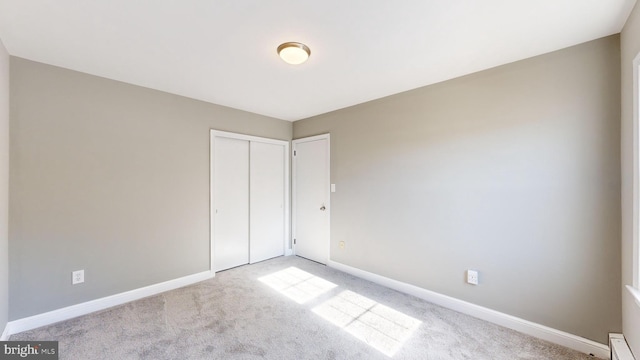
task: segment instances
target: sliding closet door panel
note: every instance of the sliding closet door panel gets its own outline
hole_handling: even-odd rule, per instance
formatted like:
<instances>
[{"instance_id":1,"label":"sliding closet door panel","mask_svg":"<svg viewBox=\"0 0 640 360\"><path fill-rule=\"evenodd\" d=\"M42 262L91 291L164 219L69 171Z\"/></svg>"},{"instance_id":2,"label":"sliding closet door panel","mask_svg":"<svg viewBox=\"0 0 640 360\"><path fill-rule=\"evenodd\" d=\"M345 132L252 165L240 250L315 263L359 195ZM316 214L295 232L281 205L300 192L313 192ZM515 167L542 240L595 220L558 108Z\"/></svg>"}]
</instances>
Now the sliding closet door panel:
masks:
<instances>
[{"instance_id":1,"label":"sliding closet door panel","mask_svg":"<svg viewBox=\"0 0 640 360\"><path fill-rule=\"evenodd\" d=\"M232 139L223 137L215 137L214 153L214 204L215 208L214 221L214 270L218 271L249 263L249 142L245 140Z\"/></svg>"},{"instance_id":2,"label":"sliding closet door panel","mask_svg":"<svg viewBox=\"0 0 640 360\"><path fill-rule=\"evenodd\" d=\"M250 145L250 250L250 262L253 263L275 257L284 255L285 217L285 181L284 177L285 155L285 149L284 145L256 142L252 141Z\"/></svg>"}]
</instances>

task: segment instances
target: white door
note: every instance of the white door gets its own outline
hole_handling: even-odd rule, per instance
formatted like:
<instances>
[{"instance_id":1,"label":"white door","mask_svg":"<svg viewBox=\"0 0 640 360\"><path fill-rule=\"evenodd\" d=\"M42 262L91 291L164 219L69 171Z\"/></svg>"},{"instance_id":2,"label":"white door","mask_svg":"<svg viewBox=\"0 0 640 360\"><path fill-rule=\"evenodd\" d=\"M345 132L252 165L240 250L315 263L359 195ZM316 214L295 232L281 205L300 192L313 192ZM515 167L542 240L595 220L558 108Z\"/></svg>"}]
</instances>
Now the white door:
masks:
<instances>
[{"instance_id":1,"label":"white door","mask_svg":"<svg viewBox=\"0 0 640 360\"><path fill-rule=\"evenodd\" d=\"M278 144L267 143L252 141L250 145L250 264L279 256L284 255L285 219L285 155L285 146Z\"/></svg>"},{"instance_id":2,"label":"white door","mask_svg":"<svg viewBox=\"0 0 640 360\"><path fill-rule=\"evenodd\" d=\"M214 143L214 153L213 194L215 201L213 232L214 244L213 255L214 272L249 263L249 141L222 137L216 137Z\"/></svg>"},{"instance_id":3,"label":"white door","mask_svg":"<svg viewBox=\"0 0 640 360\"><path fill-rule=\"evenodd\" d=\"M330 191L329 168L330 164L329 147L329 134L322 135L293 141L294 157L293 173L294 225L295 254L323 264L327 263L329 257L330 221L329 209Z\"/></svg>"},{"instance_id":4,"label":"white door","mask_svg":"<svg viewBox=\"0 0 640 360\"><path fill-rule=\"evenodd\" d=\"M292 255L290 243L289 178L289 142L215 130L211 130L211 193L211 235L210 242L211 258L211 268L214 272L283 255Z\"/></svg>"}]
</instances>

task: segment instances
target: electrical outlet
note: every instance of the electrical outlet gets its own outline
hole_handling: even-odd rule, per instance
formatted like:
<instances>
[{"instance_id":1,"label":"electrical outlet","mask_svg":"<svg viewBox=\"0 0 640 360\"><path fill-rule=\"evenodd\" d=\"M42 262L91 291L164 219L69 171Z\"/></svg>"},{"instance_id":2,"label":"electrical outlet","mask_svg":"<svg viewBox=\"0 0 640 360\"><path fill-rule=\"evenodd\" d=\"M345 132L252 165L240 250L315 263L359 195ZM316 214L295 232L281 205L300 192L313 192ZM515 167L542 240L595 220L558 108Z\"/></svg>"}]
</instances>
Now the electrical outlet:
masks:
<instances>
[{"instance_id":1,"label":"electrical outlet","mask_svg":"<svg viewBox=\"0 0 640 360\"><path fill-rule=\"evenodd\" d=\"M72 274L72 285L74 285L79 284L84 282L84 270L80 270L76 271L73 271Z\"/></svg>"},{"instance_id":2,"label":"electrical outlet","mask_svg":"<svg viewBox=\"0 0 640 360\"><path fill-rule=\"evenodd\" d=\"M474 270L467 270L467 283L474 285L478 285L479 281L478 272Z\"/></svg>"},{"instance_id":3,"label":"electrical outlet","mask_svg":"<svg viewBox=\"0 0 640 360\"><path fill-rule=\"evenodd\" d=\"M340 249L344 249L345 247L345 243L344 241L340 241L339 244Z\"/></svg>"}]
</instances>

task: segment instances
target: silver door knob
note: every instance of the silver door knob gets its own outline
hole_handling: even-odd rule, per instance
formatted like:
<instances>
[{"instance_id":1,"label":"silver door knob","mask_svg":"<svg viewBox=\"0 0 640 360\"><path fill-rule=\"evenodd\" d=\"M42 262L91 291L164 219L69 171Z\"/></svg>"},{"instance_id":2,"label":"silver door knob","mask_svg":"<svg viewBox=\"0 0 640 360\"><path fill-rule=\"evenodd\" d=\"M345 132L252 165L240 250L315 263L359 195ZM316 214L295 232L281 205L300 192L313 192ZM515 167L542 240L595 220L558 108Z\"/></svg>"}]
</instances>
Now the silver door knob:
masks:
<instances>
[{"instance_id":1,"label":"silver door knob","mask_svg":"<svg viewBox=\"0 0 640 360\"><path fill-rule=\"evenodd\" d=\"M323 204L320 208L321 211L325 211L326 209L326 208Z\"/></svg>"}]
</instances>

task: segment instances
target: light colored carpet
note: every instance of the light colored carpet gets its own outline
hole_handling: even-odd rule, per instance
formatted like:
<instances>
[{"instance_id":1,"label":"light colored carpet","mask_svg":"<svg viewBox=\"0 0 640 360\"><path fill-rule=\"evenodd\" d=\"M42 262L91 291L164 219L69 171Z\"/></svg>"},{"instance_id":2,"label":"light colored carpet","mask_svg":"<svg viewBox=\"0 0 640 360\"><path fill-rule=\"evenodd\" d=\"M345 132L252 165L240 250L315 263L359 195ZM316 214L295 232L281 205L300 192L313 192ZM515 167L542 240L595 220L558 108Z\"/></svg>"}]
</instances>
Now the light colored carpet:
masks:
<instances>
[{"instance_id":1,"label":"light colored carpet","mask_svg":"<svg viewBox=\"0 0 640 360\"><path fill-rule=\"evenodd\" d=\"M218 273L213 279L96 313L11 336L11 340L59 340L60 359L371 359L480 359L502 360L525 359L593 359L593 357L530 337L490 323L440 307L409 295L403 294L310 261L295 257L281 257L275 259Z\"/></svg>"}]
</instances>

